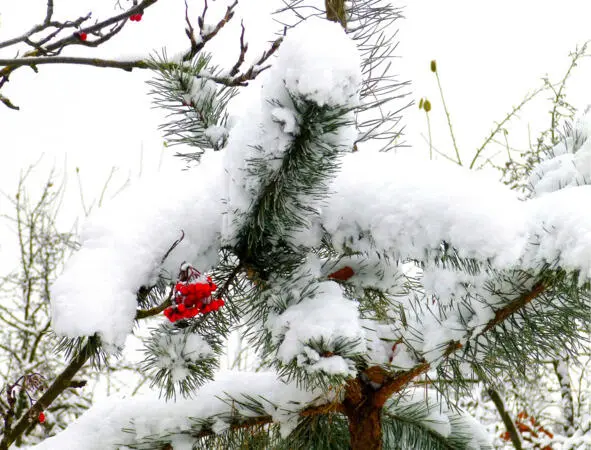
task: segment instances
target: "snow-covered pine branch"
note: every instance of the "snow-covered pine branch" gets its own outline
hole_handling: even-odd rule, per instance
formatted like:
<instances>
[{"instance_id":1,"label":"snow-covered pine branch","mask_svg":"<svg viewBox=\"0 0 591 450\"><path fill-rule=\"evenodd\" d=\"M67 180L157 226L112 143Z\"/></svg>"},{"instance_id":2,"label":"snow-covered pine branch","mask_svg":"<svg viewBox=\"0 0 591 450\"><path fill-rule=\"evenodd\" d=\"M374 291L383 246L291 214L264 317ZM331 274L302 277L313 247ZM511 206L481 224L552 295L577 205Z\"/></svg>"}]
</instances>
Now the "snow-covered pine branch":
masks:
<instances>
[{"instance_id":1,"label":"snow-covered pine branch","mask_svg":"<svg viewBox=\"0 0 591 450\"><path fill-rule=\"evenodd\" d=\"M150 450L158 447L162 441L169 442L175 450L190 449L206 449L219 442L207 438L228 434L245 439L244 434L249 434L256 448L293 448L297 441L292 436L308 438L308 444L313 445L309 437L311 429L319 427L327 433L319 435L321 441L346 444L347 423L336 416L332 418L335 424L323 423L321 413L336 413L340 410L333 391L327 394L322 390L303 390L294 383L286 383L272 373L221 372L214 381L202 387L193 398L167 402L152 396L146 396L104 401L60 434L36 446L35 450L81 450L101 450L127 448ZM404 429L404 442L417 442L417 435L427 432L431 441L446 448L465 442L467 436L477 445L486 441L486 437L477 434L479 425L433 400L427 407L423 402L410 401L389 405L386 421L388 430L386 441L398 442L397 428ZM226 439L226 448L230 448L235 439ZM255 433L248 427L266 427ZM197 438L202 440L198 447L193 447Z\"/></svg>"},{"instance_id":2,"label":"snow-covered pine branch","mask_svg":"<svg viewBox=\"0 0 591 450\"><path fill-rule=\"evenodd\" d=\"M229 131L222 152L205 152L200 164L174 182L168 180L124 197L100 214L86 229L81 249L54 288L53 314L56 331L70 337L99 335L104 344L121 346L138 316L137 291L144 286L152 286L164 270L173 276L183 260L212 273L231 312L206 313L161 327L148 344L148 367L155 370L155 382L172 398L176 388L202 402L184 399L171 403L121 403L121 413L111 413L113 445L205 445L206 439L235 444L250 438L227 430L279 424L281 439L305 441L297 431L310 408L326 406L312 415L335 414L352 448L379 449L388 442L416 442L418 448L438 448L428 433L437 432L436 439L452 438L454 448L485 448L487 443L475 438L475 431L452 433L452 420L434 418L429 408L397 407L409 403L416 380L460 390L467 375L493 381L498 372L562 352L564 344L574 353L581 338L577 327L568 328L564 322L584 320L588 310L591 269L591 213L580 205L591 201L591 186L573 186L524 201L499 183L457 166L373 150L369 144L355 152L364 75L355 42L336 24L310 17L289 32L263 85L260 103L254 104ZM244 334L273 374L257 377L252 374L233 375L227 382L214 381L192 391L212 377L221 348L219 342L233 326ZM186 238L162 261L181 229ZM94 414L82 419L80 427L92 431ZM441 423L425 431L422 416ZM310 443L321 437L311 432ZM253 386L237 382L241 376ZM195 131L202 139L203 125Z\"/></svg>"},{"instance_id":3,"label":"snow-covered pine branch","mask_svg":"<svg viewBox=\"0 0 591 450\"><path fill-rule=\"evenodd\" d=\"M203 160L198 176L189 172L179 174L173 179L150 180L131 188L116 198L112 203L98 211L84 228L81 235L81 250L69 260L63 274L52 287L52 326L56 333L67 337L90 336L98 333L104 343L121 346L132 330L137 308L137 293L141 287L154 285L161 274L175 277L182 262L189 261L205 271L217 265L219 258L222 206L220 201L223 184L221 154L213 153ZM172 244L184 233L185 237L162 263L163 258Z\"/></svg>"}]
</instances>

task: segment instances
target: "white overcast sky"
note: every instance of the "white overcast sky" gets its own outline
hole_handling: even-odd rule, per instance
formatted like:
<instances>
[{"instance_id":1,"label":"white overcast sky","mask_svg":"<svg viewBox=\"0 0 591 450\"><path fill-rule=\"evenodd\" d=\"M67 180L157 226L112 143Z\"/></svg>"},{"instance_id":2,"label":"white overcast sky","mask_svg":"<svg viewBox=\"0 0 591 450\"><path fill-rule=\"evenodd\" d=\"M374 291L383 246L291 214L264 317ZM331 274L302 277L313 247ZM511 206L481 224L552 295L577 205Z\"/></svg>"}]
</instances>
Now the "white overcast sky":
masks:
<instances>
[{"instance_id":1,"label":"white overcast sky","mask_svg":"<svg viewBox=\"0 0 591 450\"><path fill-rule=\"evenodd\" d=\"M547 1L541 0L504 0L486 1L464 0L408 0L403 13L407 18L399 22L401 44L398 53L402 58L395 63L402 79L412 80L412 99L428 96L433 104L434 142L441 150L449 149L434 77L429 71L429 61L436 58L462 155L467 157L499 119L547 74L557 79L568 66L570 51L591 38L591 2L580 0ZM156 171L163 151L162 139L157 129L160 119L159 113L151 109L145 81L148 73L140 71L129 73L107 69L67 66L43 66L38 75L27 69L18 70L3 93L22 108L18 113L0 106L0 190L14 191L20 169L43 155L46 166L56 165L67 172L70 189L76 192L74 169L79 166L87 200L97 196L112 166L118 167L119 177L114 184L121 183L130 173L133 178L142 170L144 174ZM140 23L130 23L114 41L92 52L103 57L119 58L145 55L168 45L172 54L187 45L183 31L184 9L183 0L160 0L157 5L149 9ZM0 0L0 41L18 34L44 15L45 0L10 1ZM252 58L272 35L272 23L267 12L280 2L274 0L241 0ZM115 0L56 0L56 13L82 14L92 10L100 16L112 11ZM416 107L406 113L407 141L415 146L415 151L425 151L426 146L421 135L426 133L425 117ZM589 89L590 65L585 61L573 78L570 92L574 104L582 108L591 101ZM222 36L215 48L221 59L234 60L238 48L234 29ZM535 130L543 128L544 108L526 113L520 129L527 130L528 121ZM176 167L171 157L174 150L164 148L163 167ZM192 14L198 15L200 1L192 0ZM0 199L0 212L7 205ZM5 51L0 53L4 57L13 56ZM171 176L162 171L160 177ZM69 201L78 201L74 195Z\"/></svg>"}]
</instances>

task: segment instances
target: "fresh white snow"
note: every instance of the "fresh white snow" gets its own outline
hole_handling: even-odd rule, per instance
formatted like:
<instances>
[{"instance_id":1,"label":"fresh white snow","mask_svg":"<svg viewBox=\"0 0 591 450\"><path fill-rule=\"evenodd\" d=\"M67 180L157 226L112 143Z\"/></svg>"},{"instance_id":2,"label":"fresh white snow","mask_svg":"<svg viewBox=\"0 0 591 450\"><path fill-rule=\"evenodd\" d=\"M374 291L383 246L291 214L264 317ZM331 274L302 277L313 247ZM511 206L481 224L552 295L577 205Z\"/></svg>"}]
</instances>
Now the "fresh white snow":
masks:
<instances>
[{"instance_id":1,"label":"fresh white snow","mask_svg":"<svg viewBox=\"0 0 591 450\"><path fill-rule=\"evenodd\" d=\"M275 374L267 372L250 373L246 372L220 372L215 380L199 389L193 398L167 402L154 396L139 396L127 398L108 398L101 403L94 406L64 431L32 448L36 450L117 450L146 439L172 435L174 439L182 439L183 432L191 428L197 433L201 427L195 421L212 418L216 423L215 429L219 432L224 431L232 414L248 417L254 416L254 412L237 402L246 401L250 398L260 400L266 414L273 417L274 421L289 430L297 423L298 411L306 407L329 402L331 398L319 391L306 391L297 387L295 383L286 383L277 378Z\"/></svg>"},{"instance_id":2,"label":"fresh white snow","mask_svg":"<svg viewBox=\"0 0 591 450\"><path fill-rule=\"evenodd\" d=\"M162 269L176 278L181 263L187 261L204 271L217 264L220 241L223 184L222 155L216 152L204 157L200 166L171 178L149 179L121 193L114 201L94 213L81 232L81 248L67 263L63 273L54 284L52 290L52 326L56 333L70 337L99 334L104 342L121 346L132 329L137 307L136 294L140 287L154 282ZM161 260L175 241L180 238L182 231L186 235L162 265Z\"/></svg>"}]
</instances>

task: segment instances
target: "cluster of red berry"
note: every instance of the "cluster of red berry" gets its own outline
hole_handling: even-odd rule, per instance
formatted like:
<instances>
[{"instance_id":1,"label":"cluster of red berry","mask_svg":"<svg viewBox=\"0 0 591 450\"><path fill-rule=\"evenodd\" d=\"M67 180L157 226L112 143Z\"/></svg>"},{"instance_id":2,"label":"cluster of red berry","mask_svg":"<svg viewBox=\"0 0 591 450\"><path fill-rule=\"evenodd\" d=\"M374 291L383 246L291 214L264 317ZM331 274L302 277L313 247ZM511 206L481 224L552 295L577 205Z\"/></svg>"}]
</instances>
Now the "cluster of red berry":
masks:
<instances>
[{"instance_id":1,"label":"cluster of red berry","mask_svg":"<svg viewBox=\"0 0 591 450\"><path fill-rule=\"evenodd\" d=\"M165 309L164 314L172 323L182 319L186 319L194 317L200 313L205 314L217 310L222 307L225 303L221 298L216 299L212 299L212 294L217 288L210 277L203 278L200 273L190 266L185 270L187 275L187 281L180 281L175 285L174 300L173 306Z\"/></svg>"},{"instance_id":2,"label":"cluster of red berry","mask_svg":"<svg viewBox=\"0 0 591 450\"><path fill-rule=\"evenodd\" d=\"M137 13L139 14L134 14L130 16L129 17L130 21L134 21L138 22L141 21L143 14L141 13Z\"/></svg>"}]
</instances>

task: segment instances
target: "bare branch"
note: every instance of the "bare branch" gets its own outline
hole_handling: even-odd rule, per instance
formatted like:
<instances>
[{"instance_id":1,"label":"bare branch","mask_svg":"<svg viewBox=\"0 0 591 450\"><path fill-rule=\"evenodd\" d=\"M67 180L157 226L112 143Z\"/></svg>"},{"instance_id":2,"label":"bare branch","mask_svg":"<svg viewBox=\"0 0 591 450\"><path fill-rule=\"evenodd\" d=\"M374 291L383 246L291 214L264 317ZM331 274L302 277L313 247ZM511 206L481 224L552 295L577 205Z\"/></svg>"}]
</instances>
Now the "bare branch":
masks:
<instances>
[{"instance_id":1,"label":"bare branch","mask_svg":"<svg viewBox=\"0 0 591 450\"><path fill-rule=\"evenodd\" d=\"M14 441L25 432L30 425L30 418L36 417L60 395L65 389L69 388L72 379L93 354L88 343L73 359L70 363L60 374L37 402L35 402L12 429L6 431L0 443L0 450L7 450Z\"/></svg>"},{"instance_id":2,"label":"bare branch","mask_svg":"<svg viewBox=\"0 0 591 450\"><path fill-rule=\"evenodd\" d=\"M135 14L142 13L147 8L154 4L159 0L144 0L138 5L120 14L87 27L81 28L80 32L101 36L102 30L112 25L117 25L115 29L118 30L124 26L128 18ZM85 42L80 40L76 34L63 38L45 47L46 52L56 51L60 52L65 46L73 44L91 46L97 46L90 42ZM34 52L27 56L38 56ZM103 42L100 37L99 41Z\"/></svg>"},{"instance_id":3,"label":"bare branch","mask_svg":"<svg viewBox=\"0 0 591 450\"><path fill-rule=\"evenodd\" d=\"M90 13L73 21L60 22L52 20L54 9L53 0L48 0L45 17L42 23L35 26L20 36L10 39L0 43L0 49L9 47L19 43L24 43L34 48L21 58L3 59L0 66L4 66L0 71L0 89L7 82L12 72L19 67L26 66L36 69L36 64L46 64L52 61L39 59L35 62L26 62L28 58L57 57L68 45L81 45L89 47L96 47L111 39L121 31L131 16L141 13L159 0L145 0L124 12L89 26L81 28L82 24L91 18ZM142 61L123 63L115 61L93 60L91 58L71 59L67 58L55 63L71 63L96 66L97 67L112 67L127 70L140 66L149 67L146 63ZM12 109L19 109L11 101L4 96L0 96L0 101L6 106ZM37 33L54 28L55 29L41 39L33 39ZM62 38L55 39L62 32L68 28L78 30ZM96 39L88 40L80 38L89 35L96 36ZM111 26L110 31L104 31Z\"/></svg>"},{"instance_id":4,"label":"bare branch","mask_svg":"<svg viewBox=\"0 0 591 450\"><path fill-rule=\"evenodd\" d=\"M235 76L239 71L241 66L244 62L245 58L248 48L248 44L244 42L245 28L243 22L241 22L240 50L240 53L237 61L234 65L230 72L230 76Z\"/></svg>"},{"instance_id":5,"label":"bare branch","mask_svg":"<svg viewBox=\"0 0 591 450\"><path fill-rule=\"evenodd\" d=\"M109 60L97 58L74 57L64 56L57 56L55 57L32 57L12 59L0 59L0 65L13 69L24 66L35 67L33 66L48 64L66 64L85 65L104 68L114 68L129 71L135 68L142 69L147 69L151 67L145 60L133 60L127 61Z\"/></svg>"},{"instance_id":6,"label":"bare branch","mask_svg":"<svg viewBox=\"0 0 591 450\"><path fill-rule=\"evenodd\" d=\"M1 102L6 106L11 109L15 110L19 110L20 108L12 103L9 99L1 94L0 95L0 102ZM0 86L1 88L1 83Z\"/></svg>"},{"instance_id":7,"label":"bare branch","mask_svg":"<svg viewBox=\"0 0 591 450\"><path fill-rule=\"evenodd\" d=\"M44 25L46 25L50 23L53 13L54 8L54 4L53 0L48 0L47 3L46 16L44 21Z\"/></svg>"},{"instance_id":8,"label":"bare branch","mask_svg":"<svg viewBox=\"0 0 591 450\"><path fill-rule=\"evenodd\" d=\"M198 41L194 35L194 29L188 17L188 6L186 2L186 20L188 27L185 31L191 43L191 48L182 58L183 61L190 61L203 49L207 42L214 38L218 33L233 17L235 13L235 9L239 0L235 0L232 4L228 6L224 16L216 25L212 30L208 32L205 26L205 18L208 7L207 1L205 1L202 14L198 19L198 24L200 31L200 38Z\"/></svg>"},{"instance_id":9,"label":"bare branch","mask_svg":"<svg viewBox=\"0 0 591 450\"><path fill-rule=\"evenodd\" d=\"M278 49L283 41L283 37L281 37L273 41L269 49L262 54L258 61L255 62L249 69L242 73L233 76L212 78L215 82L229 86L246 86L248 81L254 80L258 75L269 68L270 68L270 64L264 65L267 61ZM233 66L237 68L237 65Z\"/></svg>"}]
</instances>

